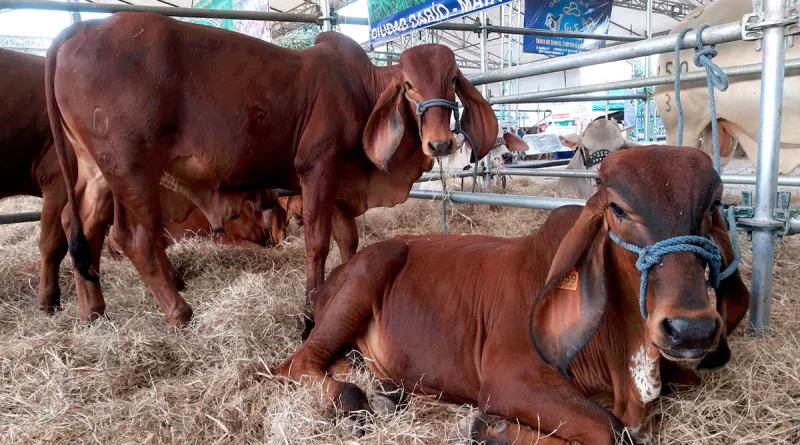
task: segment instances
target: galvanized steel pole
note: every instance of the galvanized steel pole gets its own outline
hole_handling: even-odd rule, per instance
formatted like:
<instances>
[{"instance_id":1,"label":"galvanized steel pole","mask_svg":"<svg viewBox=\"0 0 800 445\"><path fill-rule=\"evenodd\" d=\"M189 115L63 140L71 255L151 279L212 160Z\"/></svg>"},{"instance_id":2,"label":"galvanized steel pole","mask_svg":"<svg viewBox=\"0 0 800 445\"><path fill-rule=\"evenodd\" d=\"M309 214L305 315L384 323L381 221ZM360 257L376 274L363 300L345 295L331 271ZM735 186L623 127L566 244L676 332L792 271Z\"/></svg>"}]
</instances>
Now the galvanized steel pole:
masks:
<instances>
[{"instance_id":1,"label":"galvanized steel pole","mask_svg":"<svg viewBox=\"0 0 800 445\"><path fill-rule=\"evenodd\" d=\"M558 198L537 197L484 193L450 192L447 195L448 199L454 203L463 204L495 205L513 207L535 209L552 210L565 205L586 205L584 200ZM409 198L435 200L441 201L444 197L443 191L412 189L409 194Z\"/></svg>"},{"instance_id":2,"label":"galvanized steel pole","mask_svg":"<svg viewBox=\"0 0 800 445\"><path fill-rule=\"evenodd\" d=\"M322 30L323 32L332 30L331 21L332 18L329 4L329 0L319 0L319 5L321 12Z\"/></svg>"},{"instance_id":3,"label":"galvanized steel pole","mask_svg":"<svg viewBox=\"0 0 800 445\"><path fill-rule=\"evenodd\" d=\"M647 86L674 84L674 75L665 75L619 81L547 90L504 96L495 97L490 100L490 104L521 103L532 103L558 101L552 98L618 89L637 88ZM753 75L760 75L762 68L762 63L723 68L723 72L729 77L733 77ZM706 82L705 70L681 74L681 83L695 82L699 81ZM785 62L785 74L797 75L797 71L800 71L800 59L790 59ZM540 99L552 99L546 101Z\"/></svg>"},{"instance_id":4,"label":"galvanized steel pole","mask_svg":"<svg viewBox=\"0 0 800 445\"><path fill-rule=\"evenodd\" d=\"M573 69L585 66L614 61L623 60L673 51L677 38L675 34L649 39L644 41L622 44L578 54L564 56L483 73L478 73L467 76L471 83L478 85L528 77ZM707 28L702 32L702 41L708 45L724 43L741 39L741 22L735 22ZM695 34L690 33L682 41L681 48L691 48L695 46Z\"/></svg>"},{"instance_id":5,"label":"galvanized steel pole","mask_svg":"<svg viewBox=\"0 0 800 445\"><path fill-rule=\"evenodd\" d=\"M774 256L773 232L779 159L785 49L784 25L772 26L764 29L762 48L762 65L761 102L759 128L759 147L756 177L755 206L754 218L750 222L753 228L753 239L750 315L750 332L756 336L765 336L770 325L770 311L773 286ZM763 0L764 20L766 23L784 20L787 0Z\"/></svg>"},{"instance_id":6,"label":"galvanized steel pole","mask_svg":"<svg viewBox=\"0 0 800 445\"><path fill-rule=\"evenodd\" d=\"M644 124L643 128L644 134L644 141L650 141L650 100L645 98L644 105ZM647 0L646 23L646 36L648 39L652 38L652 34L651 30L652 24L652 16L653 0ZM651 70L650 69L650 62L651 56L647 55L645 58L645 77L650 77Z\"/></svg>"},{"instance_id":7,"label":"galvanized steel pole","mask_svg":"<svg viewBox=\"0 0 800 445\"><path fill-rule=\"evenodd\" d=\"M485 11L480 11L480 22L481 26L480 31L480 68L482 73L485 73L487 70L487 20ZM488 99L488 87L484 84L482 87L482 93L484 98Z\"/></svg>"}]
</instances>

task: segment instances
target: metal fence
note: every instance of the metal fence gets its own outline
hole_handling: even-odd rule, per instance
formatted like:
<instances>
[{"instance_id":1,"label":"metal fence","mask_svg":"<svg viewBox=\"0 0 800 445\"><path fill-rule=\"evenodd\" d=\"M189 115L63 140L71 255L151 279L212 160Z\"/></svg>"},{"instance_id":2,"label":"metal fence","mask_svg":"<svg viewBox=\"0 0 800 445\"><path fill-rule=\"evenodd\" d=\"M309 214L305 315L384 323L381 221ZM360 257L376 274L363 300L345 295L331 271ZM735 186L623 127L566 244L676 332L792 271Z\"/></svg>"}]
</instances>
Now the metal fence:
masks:
<instances>
[{"instance_id":1,"label":"metal fence","mask_svg":"<svg viewBox=\"0 0 800 445\"><path fill-rule=\"evenodd\" d=\"M800 68L800 60L785 61L784 36L799 32L796 9L787 15L787 0L756 0L754 4L754 14L741 22L734 22L707 28L702 32L701 41L707 45L736 41L744 37L762 39L762 63L725 69L729 76L761 74L761 88L757 170L755 177L744 175L722 175L729 182L755 184L755 217L743 222L753 233L753 245L750 318L750 331L761 336L769 325L770 301L772 292L776 193L778 184L797 185L796 178L778 177L778 161L783 84L785 71L793 73ZM475 86L567 70L597 64L672 52L678 40L676 34L640 40L634 37L584 35L573 33L494 27L471 24L445 23L432 28L481 32L482 73L466 76ZM309 23L315 23L327 30L337 23L363 24L364 20L329 15L328 0L319 0L321 13L316 15L267 12L238 11L90 3L76 3L30 0L0 0L0 9L41 9L96 12L147 11L182 17L207 17ZM490 71L486 70L486 35L490 32L567 37L576 37L628 42L582 53ZM447 199L454 202L551 209L561 205L576 203L558 199L455 192L447 194L433 191L412 190L409 197L425 199ZM666 84L674 81L671 75L648 78L491 98L493 104L532 102L548 98L625 88ZM522 174L534 176L566 176L569 172L539 171L526 171L522 169L507 169L503 174ZM684 49L696 46L695 33L689 33L679 44ZM651 33L652 0L647 1L647 35ZM682 76L685 82L704 80L704 74L691 73ZM792 220L790 226L795 230L800 228L800 221Z\"/></svg>"}]
</instances>

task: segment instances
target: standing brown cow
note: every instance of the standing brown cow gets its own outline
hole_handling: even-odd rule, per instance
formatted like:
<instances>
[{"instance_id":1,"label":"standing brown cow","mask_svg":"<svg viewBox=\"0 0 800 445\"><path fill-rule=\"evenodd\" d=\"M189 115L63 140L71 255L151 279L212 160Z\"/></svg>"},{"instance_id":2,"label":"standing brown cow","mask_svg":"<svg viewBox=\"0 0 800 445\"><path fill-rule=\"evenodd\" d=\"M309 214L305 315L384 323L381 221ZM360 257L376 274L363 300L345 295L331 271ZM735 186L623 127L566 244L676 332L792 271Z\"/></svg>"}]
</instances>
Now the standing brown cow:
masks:
<instances>
[{"instance_id":1,"label":"standing brown cow","mask_svg":"<svg viewBox=\"0 0 800 445\"><path fill-rule=\"evenodd\" d=\"M0 198L18 195L39 196L43 197L39 244L40 256L40 275L37 301L40 307L50 314L60 307L60 291L58 281L59 266L69 247L60 222L61 211L68 201L56 153L53 149L53 139L49 124L43 85L45 66L45 58L8 50L0 49L0 139ZM74 155L71 150L65 150L65 155L74 160Z\"/></svg>"},{"instance_id":2,"label":"standing brown cow","mask_svg":"<svg viewBox=\"0 0 800 445\"><path fill-rule=\"evenodd\" d=\"M217 207L217 194L239 196L249 190L280 188L302 191L307 263L307 292L322 285L335 207L343 213L348 251L355 252L358 241L353 218L371 207L395 205L406 200L414 180L433 166L432 156L448 155L456 148L450 125L451 109L457 93L465 105L461 126L473 138L480 158L491 149L498 129L492 108L458 70L453 52L442 45L425 45L406 50L397 66L375 67L356 41L337 33L322 33L310 49L292 50L234 33L146 13L119 13L101 21L86 21L70 26L55 39L48 53L46 81L50 119L59 153L63 154L65 132L76 149L79 177L68 175L71 222L70 251L85 292L91 290L89 309L103 311L102 296L96 288L99 242L113 210L113 234L151 291L171 324L189 321L193 311L174 288L162 237L158 185L163 183L193 199L216 228L239 209L235 206ZM432 99L444 100L424 111Z\"/></svg>"},{"instance_id":3,"label":"standing brown cow","mask_svg":"<svg viewBox=\"0 0 800 445\"><path fill-rule=\"evenodd\" d=\"M0 177L0 199L18 195L39 196L43 198L39 244L40 254L40 276L36 301L44 311L51 314L60 308L60 291L58 281L59 266L67 252L68 245L60 219L62 211L68 202L47 113L46 97L43 82L45 71L45 58L0 48ZM193 203L175 192L160 187L165 228L176 239L183 237L186 231L211 233L209 222ZM263 212L251 210L251 203L245 203L249 208L237 220L226 222L222 242L235 245L265 245L271 237ZM266 191L260 195L273 203L277 198L274 191ZM65 153L74 167L75 159L72 147L67 147ZM273 245L281 240L271 239Z\"/></svg>"}]
</instances>

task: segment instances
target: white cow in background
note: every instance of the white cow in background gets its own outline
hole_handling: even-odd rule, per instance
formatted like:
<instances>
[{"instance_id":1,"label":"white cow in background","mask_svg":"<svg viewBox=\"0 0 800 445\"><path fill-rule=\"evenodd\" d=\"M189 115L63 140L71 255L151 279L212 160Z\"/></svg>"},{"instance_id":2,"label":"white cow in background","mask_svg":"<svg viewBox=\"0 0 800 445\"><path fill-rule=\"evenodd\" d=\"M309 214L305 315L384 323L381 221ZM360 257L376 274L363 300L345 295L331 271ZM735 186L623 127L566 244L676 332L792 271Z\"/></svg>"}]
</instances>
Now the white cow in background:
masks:
<instances>
[{"instance_id":1,"label":"white cow in background","mask_svg":"<svg viewBox=\"0 0 800 445\"><path fill-rule=\"evenodd\" d=\"M715 89L716 115L718 121L720 148L723 166L729 161L738 142L755 168L757 163L760 102L760 76L729 77L729 87L724 93ZM681 86L681 96L684 118L683 144L700 148L713 157L709 99L705 80L697 82L684 82ZM787 73L784 81L779 163L780 174L790 174L800 166L800 128L795 121L800 115L800 77ZM702 24L716 25L741 21L744 14L752 12L752 0L718 0L705 6L698 7L670 32L674 34L687 27L695 29ZM715 46L719 54L711 60L722 68L735 66L762 63L762 53L755 50L756 41L736 41ZM678 117L676 109L674 87L670 84L655 87L655 97L659 112L666 129L668 145L677 145ZM681 50L681 73L705 70L693 63L694 49ZM674 55L670 52L659 56L658 75L675 74ZM795 36L794 46L786 50L786 59L800 58L800 36Z\"/></svg>"},{"instance_id":2,"label":"white cow in background","mask_svg":"<svg viewBox=\"0 0 800 445\"><path fill-rule=\"evenodd\" d=\"M525 151L529 148L526 142L517 136L511 133L503 131L502 127L498 125L498 135L494 147L486 156L491 158L492 167L498 167L512 160L515 154L523 155ZM456 135L456 141L461 147L456 153L447 157L441 158L442 167L446 170L451 169L463 170L467 167L472 168L470 164L472 161L472 151L470 145L463 140L463 135ZM441 183L439 180L422 182L419 188L423 190L441 190ZM438 168L438 162L437 162L432 172L435 172ZM483 180L479 175L479 183Z\"/></svg>"},{"instance_id":3,"label":"white cow in background","mask_svg":"<svg viewBox=\"0 0 800 445\"><path fill-rule=\"evenodd\" d=\"M621 149L640 145L627 139L616 121L603 119L599 119L590 123L585 129L582 135L574 134L559 137L563 146L572 148L575 152L565 169L573 171L597 171L603 159L610 154ZM560 177L556 187L556 197L578 199L589 199L597 190L596 180L588 178L572 178Z\"/></svg>"}]
</instances>

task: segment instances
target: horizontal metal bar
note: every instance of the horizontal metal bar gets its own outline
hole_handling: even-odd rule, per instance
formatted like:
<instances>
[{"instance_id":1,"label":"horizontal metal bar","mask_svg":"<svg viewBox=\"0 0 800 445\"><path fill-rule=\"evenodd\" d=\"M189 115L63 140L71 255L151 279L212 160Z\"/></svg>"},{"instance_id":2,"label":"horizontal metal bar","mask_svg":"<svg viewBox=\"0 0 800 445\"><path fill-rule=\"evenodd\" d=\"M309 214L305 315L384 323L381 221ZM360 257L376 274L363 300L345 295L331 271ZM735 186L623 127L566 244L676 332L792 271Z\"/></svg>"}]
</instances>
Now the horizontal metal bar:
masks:
<instances>
[{"instance_id":1,"label":"horizontal metal bar","mask_svg":"<svg viewBox=\"0 0 800 445\"><path fill-rule=\"evenodd\" d=\"M535 209L552 210L567 205L585 205L584 200L513 195L482 193L456 192L449 192L447 195L450 201L457 204L497 205L511 207ZM440 191L411 189L409 198L435 200L441 201L444 197L444 193Z\"/></svg>"},{"instance_id":2,"label":"horizontal metal bar","mask_svg":"<svg viewBox=\"0 0 800 445\"><path fill-rule=\"evenodd\" d=\"M43 0L0 0L0 9L29 9L104 13L129 12L151 12L169 16L192 18L210 18L271 21L280 22L311 23L318 23L318 15L271 12L230 10L153 6L136 6L125 4L86 3L63 2Z\"/></svg>"},{"instance_id":3,"label":"horizontal metal bar","mask_svg":"<svg viewBox=\"0 0 800 445\"><path fill-rule=\"evenodd\" d=\"M505 168L542 168L558 166L566 165L571 161L568 159L555 159L553 160L545 160L523 161L513 164L505 166ZM565 147L565 151L571 150Z\"/></svg>"},{"instance_id":4,"label":"horizontal metal bar","mask_svg":"<svg viewBox=\"0 0 800 445\"><path fill-rule=\"evenodd\" d=\"M551 102L555 103L562 102L580 102L601 101L624 100L647 100L647 94L626 94L624 95L598 95L568 96L561 96L549 98L539 98L523 100L518 99L511 103L547 103ZM501 99L505 99L512 96L500 96ZM501 102L505 104L510 102ZM490 99L490 103L494 103Z\"/></svg>"},{"instance_id":5,"label":"horizontal metal bar","mask_svg":"<svg viewBox=\"0 0 800 445\"><path fill-rule=\"evenodd\" d=\"M41 212L28 212L26 213L21 213L0 215L0 225L22 223L31 222L35 222L40 221L41 217Z\"/></svg>"},{"instance_id":6,"label":"horizontal metal bar","mask_svg":"<svg viewBox=\"0 0 800 445\"><path fill-rule=\"evenodd\" d=\"M598 172L558 169L550 169L546 170L536 169L519 169L501 168L493 171L496 174L511 176L550 177L589 178L598 178ZM755 185L757 177L753 174L722 174L721 178L724 184ZM800 186L800 176L796 175L782 175L778 177L778 185L791 187ZM445 172L449 175L449 170ZM471 170L467 173L472 174ZM456 173L464 173L462 172L453 172Z\"/></svg>"},{"instance_id":7,"label":"horizontal metal bar","mask_svg":"<svg viewBox=\"0 0 800 445\"><path fill-rule=\"evenodd\" d=\"M674 75L657 76L611 82L555 89L519 94L493 97L488 100L492 104L504 104L550 102L555 102L557 97L569 95L583 94L611 90L639 88L643 87L670 84L674 84ZM750 75L760 75L763 64L759 63L726 68L722 68L728 77L734 77ZM704 70L681 74L681 82L705 81L706 75ZM800 71L800 59L792 59L785 62L785 73ZM548 102L541 99L551 98Z\"/></svg>"},{"instance_id":8,"label":"horizontal metal bar","mask_svg":"<svg viewBox=\"0 0 800 445\"><path fill-rule=\"evenodd\" d=\"M645 37L637 36L607 35L565 31L556 31L490 25L486 27L488 33L553 37L579 38L589 40L601 40L610 41L631 42L643 40ZM426 29L456 31L462 31L480 33L482 28L481 24L477 22L475 23L444 23L431 26Z\"/></svg>"},{"instance_id":9,"label":"horizontal metal bar","mask_svg":"<svg viewBox=\"0 0 800 445\"><path fill-rule=\"evenodd\" d=\"M467 76L472 84L479 85L563 71L612 61L627 60L634 58L669 52L674 50L678 35L663 36L642 41L622 44L611 47L529 63L483 73L478 73ZM711 45L724 43L741 39L741 22L735 22L706 28L702 33L702 40L704 44ZM695 33L690 33L683 38L681 48L693 48L696 44L696 37Z\"/></svg>"}]
</instances>

